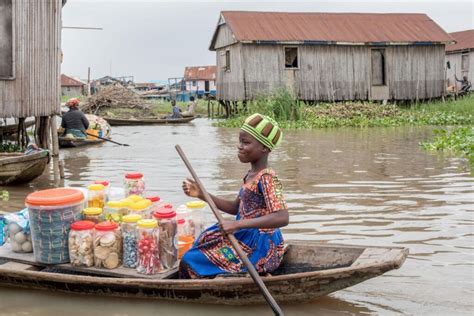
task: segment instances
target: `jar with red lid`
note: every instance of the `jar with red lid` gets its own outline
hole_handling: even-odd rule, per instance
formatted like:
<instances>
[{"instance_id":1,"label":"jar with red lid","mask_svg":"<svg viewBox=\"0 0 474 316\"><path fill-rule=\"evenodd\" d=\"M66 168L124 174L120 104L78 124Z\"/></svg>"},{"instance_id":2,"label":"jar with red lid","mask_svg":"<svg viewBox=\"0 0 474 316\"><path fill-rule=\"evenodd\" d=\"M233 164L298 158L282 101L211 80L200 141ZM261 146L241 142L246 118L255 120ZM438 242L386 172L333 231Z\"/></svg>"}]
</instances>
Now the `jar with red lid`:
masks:
<instances>
[{"instance_id":1,"label":"jar with red lid","mask_svg":"<svg viewBox=\"0 0 474 316\"><path fill-rule=\"evenodd\" d=\"M143 274L152 275L157 273L161 270L159 246L159 238L160 240L158 225L156 219L142 219L137 222L138 250L138 259L137 272Z\"/></svg>"},{"instance_id":2,"label":"jar with red lid","mask_svg":"<svg viewBox=\"0 0 474 316\"><path fill-rule=\"evenodd\" d=\"M122 236L120 227L117 223L110 221L106 221L95 225L94 242L94 257L95 267L100 268L113 269L120 266L122 259Z\"/></svg>"},{"instance_id":3,"label":"jar with red lid","mask_svg":"<svg viewBox=\"0 0 474 316\"><path fill-rule=\"evenodd\" d=\"M166 204L159 196L147 196L146 199L151 201L150 211L150 215L162 207Z\"/></svg>"},{"instance_id":4,"label":"jar with red lid","mask_svg":"<svg viewBox=\"0 0 474 316\"><path fill-rule=\"evenodd\" d=\"M100 184L104 186L105 192L105 202L106 204L109 200L110 194L110 185L109 181L105 180L97 180L93 182L95 183L93 184Z\"/></svg>"},{"instance_id":5,"label":"jar with red lid","mask_svg":"<svg viewBox=\"0 0 474 316\"><path fill-rule=\"evenodd\" d=\"M94 265L93 244L93 235L95 223L91 221L85 221L77 221L71 224L69 235L68 243L69 253L70 262L72 266L80 266L91 267Z\"/></svg>"},{"instance_id":6,"label":"jar with red lid","mask_svg":"<svg viewBox=\"0 0 474 316\"><path fill-rule=\"evenodd\" d=\"M168 204L153 213L153 217L157 219L158 223L160 238L160 258L161 264L163 269L168 269L176 267L177 263L178 253L178 241L177 224L176 213L172 206Z\"/></svg>"},{"instance_id":7,"label":"jar with red lid","mask_svg":"<svg viewBox=\"0 0 474 316\"><path fill-rule=\"evenodd\" d=\"M125 175L124 186L125 196L136 195L143 196L145 191L145 182L143 174L138 172L134 172L132 173L126 173Z\"/></svg>"}]
</instances>

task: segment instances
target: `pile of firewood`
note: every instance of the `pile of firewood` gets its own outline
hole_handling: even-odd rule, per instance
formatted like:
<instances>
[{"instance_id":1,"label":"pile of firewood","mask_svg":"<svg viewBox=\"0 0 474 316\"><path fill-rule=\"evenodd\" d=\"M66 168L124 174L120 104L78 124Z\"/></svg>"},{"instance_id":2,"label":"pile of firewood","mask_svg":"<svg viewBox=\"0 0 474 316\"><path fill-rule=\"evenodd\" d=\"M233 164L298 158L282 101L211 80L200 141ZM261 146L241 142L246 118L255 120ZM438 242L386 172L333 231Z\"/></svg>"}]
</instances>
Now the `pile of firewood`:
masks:
<instances>
[{"instance_id":1,"label":"pile of firewood","mask_svg":"<svg viewBox=\"0 0 474 316\"><path fill-rule=\"evenodd\" d=\"M87 102L81 107L81 110L88 113L96 113L100 110L104 110L106 108L121 108L144 109L148 109L149 105L135 92L130 89L123 86L119 84L110 85L101 87L95 94L88 98Z\"/></svg>"}]
</instances>

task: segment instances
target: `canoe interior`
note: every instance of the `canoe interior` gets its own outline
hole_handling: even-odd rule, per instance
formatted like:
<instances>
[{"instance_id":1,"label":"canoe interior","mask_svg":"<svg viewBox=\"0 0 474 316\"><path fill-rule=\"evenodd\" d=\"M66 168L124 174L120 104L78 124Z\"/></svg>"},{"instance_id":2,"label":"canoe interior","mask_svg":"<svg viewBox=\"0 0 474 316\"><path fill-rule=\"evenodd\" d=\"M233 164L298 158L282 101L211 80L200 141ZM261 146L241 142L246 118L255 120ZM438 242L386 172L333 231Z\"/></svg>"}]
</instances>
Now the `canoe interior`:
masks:
<instances>
[{"instance_id":1,"label":"canoe interior","mask_svg":"<svg viewBox=\"0 0 474 316\"><path fill-rule=\"evenodd\" d=\"M36 178L42 174L46 167L49 161L49 151L43 151L26 155L22 153L4 153L0 154L0 185L10 185L26 183Z\"/></svg>"},{"instance_id":2,"label":"canoe interior","mask_svg":"<svg viewBox=\"0 0 474 316\"><path fill-rule=\"evenodd\" d=\"M67 148L80 147L84 146L100 144L106 141L99 139L94 140L90 139L74 139L62 137L59 137L59 146L62 148Z\"/></svg>"}]
</instances>

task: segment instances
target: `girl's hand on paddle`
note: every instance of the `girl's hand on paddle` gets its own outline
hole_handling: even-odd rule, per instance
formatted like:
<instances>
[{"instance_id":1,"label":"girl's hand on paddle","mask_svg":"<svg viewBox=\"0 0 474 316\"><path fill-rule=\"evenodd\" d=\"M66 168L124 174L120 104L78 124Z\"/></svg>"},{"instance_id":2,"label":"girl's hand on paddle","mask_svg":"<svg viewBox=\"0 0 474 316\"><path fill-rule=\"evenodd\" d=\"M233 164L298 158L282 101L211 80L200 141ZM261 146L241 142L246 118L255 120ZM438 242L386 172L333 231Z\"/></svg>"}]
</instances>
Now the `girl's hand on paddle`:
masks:
<instances>
[{"instance_id":1,"label":"girl's hand on paddle","mask_svg":"<svg viewBox=\"0 0 474 316\"><path fill-rule=\"evenodd\" d=\"M230 234L240 229L240 222L238 221L232 221L224 220L220 226L221 229L224 233L229 234Z\"/></svg>"},{"instance_id":2,"label":"girl's hand on paddle","mask_svg":"<svg viewBox=\"0 0 474 316\"><path fill-rule=\"evenodd\" d=\"M191 197L201 198L202 196L202 192L199 187L195 181L189 178L187 178L183 183L182 185L183 191L185 194Z\"/></svg>"}]
</instances>

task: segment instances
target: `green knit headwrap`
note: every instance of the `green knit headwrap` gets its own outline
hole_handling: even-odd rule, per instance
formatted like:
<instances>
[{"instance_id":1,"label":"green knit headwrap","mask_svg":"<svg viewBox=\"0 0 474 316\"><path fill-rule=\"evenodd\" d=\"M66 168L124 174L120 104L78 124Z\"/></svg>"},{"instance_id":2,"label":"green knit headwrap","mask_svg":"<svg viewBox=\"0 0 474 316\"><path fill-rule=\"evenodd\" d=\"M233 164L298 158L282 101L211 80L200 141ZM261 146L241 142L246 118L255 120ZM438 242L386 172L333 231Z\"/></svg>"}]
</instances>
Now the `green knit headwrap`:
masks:
<instances>
[{"instance_id":1,"label":"green knit headwrap","mask_svg":"<svg viewBox=\"0 0 474 316\"><path fill-rule=\"evenodd\" d=\"M241 128L243 130L251 135L258 141L271 150L275 149L280 143L282 139L283 134L276 121L269 117L258 113L255 113L247 118Z\"/></svg>"}]
</instances>

